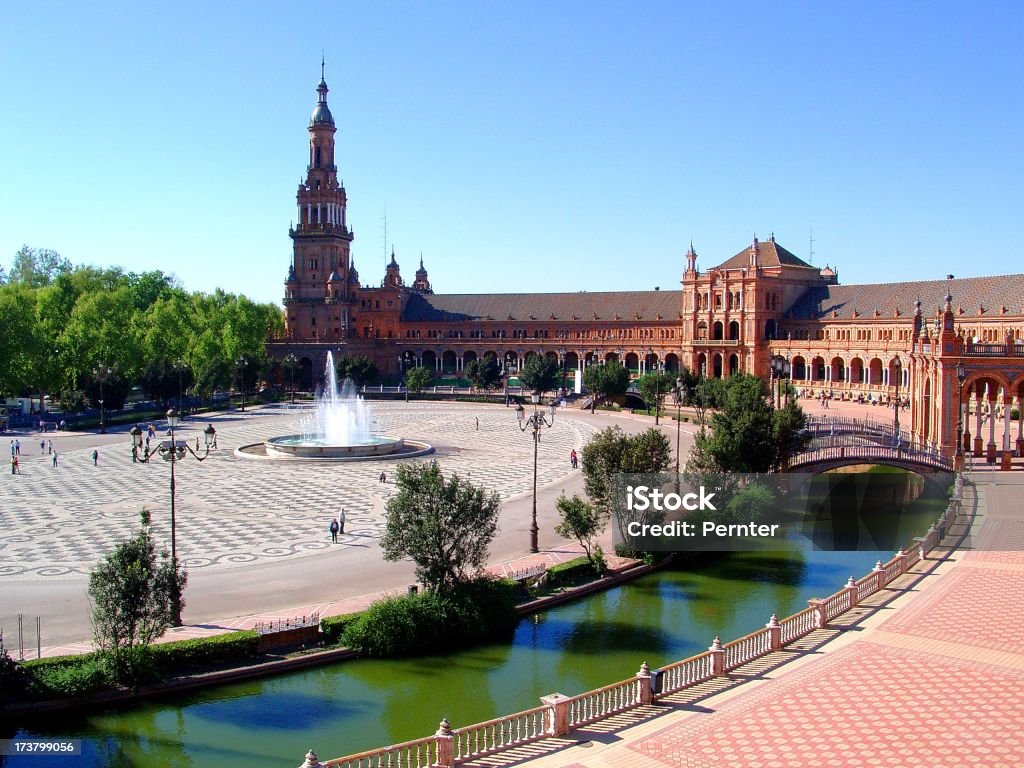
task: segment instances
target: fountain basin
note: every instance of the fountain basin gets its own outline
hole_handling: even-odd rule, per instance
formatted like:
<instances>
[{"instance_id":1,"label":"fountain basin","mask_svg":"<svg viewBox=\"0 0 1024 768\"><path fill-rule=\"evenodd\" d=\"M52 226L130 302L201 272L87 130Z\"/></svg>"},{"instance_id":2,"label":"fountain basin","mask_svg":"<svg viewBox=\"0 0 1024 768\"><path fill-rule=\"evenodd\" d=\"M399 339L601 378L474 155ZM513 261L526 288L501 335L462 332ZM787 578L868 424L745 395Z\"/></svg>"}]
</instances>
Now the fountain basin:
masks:
<instances>
[{"instance_id":1,"label":"fountain basin","mask_svg":"<svg viewBox=\"0 0 1024 768\"><path fill-rule=\"evenodd\" d=\"M380 435L375 435L353 444L339 444L322 437L308 437L301 435L287 435L267 439L264 443L266 454L269 458L323 458L344 459L387 456L391 454L404 452L405 444L404 439Z\"/></svg>"}]
</instances>

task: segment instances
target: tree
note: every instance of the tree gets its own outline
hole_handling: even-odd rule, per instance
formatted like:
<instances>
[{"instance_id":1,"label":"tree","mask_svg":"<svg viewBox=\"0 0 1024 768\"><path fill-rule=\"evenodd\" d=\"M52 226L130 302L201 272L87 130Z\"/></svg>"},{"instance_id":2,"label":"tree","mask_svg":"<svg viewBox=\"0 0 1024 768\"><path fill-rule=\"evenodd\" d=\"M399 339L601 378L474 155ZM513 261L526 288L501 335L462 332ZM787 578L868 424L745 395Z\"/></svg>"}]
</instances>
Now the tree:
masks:
<instances>
[{"instance_id":1,"label":"tree","mask_svg":"<svg viewBox=\"0 0 1024 768\"><path fill-rule=\"evenodd\" d=\"M386 504L386 528L380 543L386 560L395 561L408 557L416 564L416 575L429 589L441 592L449 591L467 580L467 571L475 571L485 564L489 545L497 530L500 498L496 492L488 493L453 474L447 482L436 462L427 463L399 464L396 471L397 492Z\"/></svg>"},{"instance_id":2,"label":"tree","mask_svg":"<svg viewBox=\"0 0 1024 768\"><path fill-rule=\"evenodd\" d=\"M149 529L150 516L147 510L141 512L141 528L134 537L117 545L113 551L90 572L88 591L92 607L95 644L112 658L115 678L120 681L130 680L140 659L139 651L161 636L170 625L172 617L171 598L175 579L178 580L179 595L187 582L187 573L180 569L177 576L166 552L162 552L158 563L155 545Z\"/></svg>"},{"instance_id":3,"label":"tree","mask_svg":"<svg viewBox=\"0 0 1024 768\"><path fill-rule=\"evenodd\" d=\"M604 527L604 521L595 508L575 493L571 498L561 495L555 502L561 521L555 528L555 532L564 538L576 538L582 546L587 557L595 571L599 573L603 572L605 564L600 546L595 544L594 539Z\"/></svg>"},{"instance_id":4,"label":"tree","mask_svg":"<svg viewBox=\"0 0 1024 768\"><path fill-rule=\"evenodd\" d=\"M501 379L500 369L495 358L487 356L481 359L475 359L466 364L464 371L466 376L475 387L482 389L489 390L495 387Z\"/></svg>"},{"instance_id":5,"label":"tree","mask_svg":"<svg viewBox=\"0 0 1024 768\"><path fill-rule=\"evenodd\" d=\"M48 285L59 275L71 271L72 267L71 263L57 252L49 249L35 249L24 244L16 253L13 261L9 278L10 282L22 284L27 287L36 288Z\"/></svg>"},{"instance_id":6,"label":"tree","mask_svg":"<svg viewBox=\"0 0 1024 768\"><path fill-rule=\"evenodd\" d=\"M185 392L192 387L195 382L194 373L189 365L181 361L172 361L162 357L150 360L143 373L140 382L144 391L149 398L164 402L178 399L179 393Z\"/></svg>"},{"instance_id":7,"label":"tree","mask_svg":"<svg viewBox=\"0 0 1024 768\"><path fill-rule=\"evenodd\" d=\"M542 394L547 391L555 389L560 379L560 370L556 359L535 354L529 357L518 373L517 377L523 384L527 388Z\"/></svg>"},{"instance_id":8,"label":"tree","mask_svg":"<svg viewBox=\"0 0 1024 768\"><path fill-rule=\"evenodd\" d=\"M641 396L649 409L653 408L660 409L666 396L670 393L675 386L675 377L668 373L660 371L655 371L643 375L636 380L636 384Z\"/></svg>"},{"instance_id":9,"label":"tree","mask_svg":"<svg viewBox=\"0 0 1024 768\"><path fill-rule=\"evenodd\" d=\"M375 383L379 377L379 372L376 365L366 355L341 356L334 362L338 379L343 382L345 378L351 378L357 388L369 384Z\"/></svg>"},{"instance_id":10,"label":"tree","mask_svg":"<svg viewBox=\"0 0 1024 768\"><path fill-rule=\"evenodd\" d=\"M602 365L592 365L584 371L583 380L584 386L592 393L595 404L598 397L607 399L623 395L629 386L629 371L619 362L608 362Z\"/></svg>"},{"instance_id":11,"label":"tree","mask_svg":"<svg viewBox=\"0 0 1024 768\"><path fill-rule=\"evenodd\" d=\"M660 430L650 429L636 435L627 435L617 426L607 428L594 436L582 450L582 465L586 492L597 513L605 520L610 515L612 507L612 477L617 474L628 473L656 474L666 471L672 463L671 446L667 437Z\"/></svg>"},{"instance_id":12,"label":"tree","mask_svg":"<svg viewBox=\"0 0 1024 768\"><path fill-rule=\"evenodd\" d=\"M405 385L408 390L417 393L430 384L433 379L433 373L425 367L419 366L407 370L405 376Z\"/></svg>"},{"instance_id":13,"label":"tree","mask_svg":"<svg viewBox=\"0 0 1024 768\"><path fill-rule=\"evenodd\" d=\"M763 379L747 374L731 376L725 384L722 407L711 417L711 431L697 434L687 465L689 471L762 473L777 469L806 445L805 416L796 401L790 401L784 408L777 410L772 407L770 395Z\"/></svg>"}]
</instances>

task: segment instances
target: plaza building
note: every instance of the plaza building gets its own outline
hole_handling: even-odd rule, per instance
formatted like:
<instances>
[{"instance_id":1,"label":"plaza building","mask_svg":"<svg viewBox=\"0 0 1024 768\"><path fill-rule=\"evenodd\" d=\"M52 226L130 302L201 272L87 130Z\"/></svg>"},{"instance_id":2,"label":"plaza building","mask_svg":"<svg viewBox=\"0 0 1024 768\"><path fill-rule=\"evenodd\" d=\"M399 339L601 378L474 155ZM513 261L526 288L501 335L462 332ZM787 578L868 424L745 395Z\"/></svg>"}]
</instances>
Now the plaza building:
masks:
<instances>
[{"instance_id":1,"label":"plaza building","mask_svg":"<svg viewBox=\"0 0 1024 768\"><path fill-rule=\"evenodd\" d=\"M569 378L589 366L618 360L638 376L651 370L677 371L683 367L712 378L747 372L769 379L775 370L789 378L800 395L859 401L897 409L905 400L906 412L901 419L910 443L954 454L959 440L965 450L1009 468L1012 455L1024 455L1024 275L841 286L837 269L812 266L777 243L773 234L702 271L692 242L683 259L680 290L500 294L436 294L421 257L411 283L406 283L394 251L379 284L361 282L351 250L356 235L347 217L347 192L339 181L335 150L336 125L328 105L328 86L322 77L308 127L309 149L306 177L297 190L292 259L284 286L285 332L268 341L268 354L277 360L293 354L299 361L298 381L311 387L327 356L367 355L384 375L398 376L410 367L424 366L442 376L459 377L469 362L492 356L509 375L533 354L554 358Z\"/></svg>"}]
</instances>

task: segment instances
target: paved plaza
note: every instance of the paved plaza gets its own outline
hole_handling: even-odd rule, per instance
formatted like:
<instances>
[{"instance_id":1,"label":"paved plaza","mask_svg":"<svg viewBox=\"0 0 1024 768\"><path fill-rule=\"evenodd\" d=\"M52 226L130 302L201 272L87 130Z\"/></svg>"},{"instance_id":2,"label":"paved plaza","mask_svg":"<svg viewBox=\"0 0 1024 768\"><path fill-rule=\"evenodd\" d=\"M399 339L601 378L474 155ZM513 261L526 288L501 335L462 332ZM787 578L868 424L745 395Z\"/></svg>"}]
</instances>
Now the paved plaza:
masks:
<instances>
[{"instance_id":1,"label":"paved plaza","mask_svg":"<svg viewBox=\"0 0 1024 768\"><path fill-rule=\"evenodd\" d=\"M202 463L190 457L176 464L176 535L178 554L190 572L185 619L190 624L238 625L228 618L292 611L403 586L412 579L411 563L384 563L377 543L384 527L385 504L394 492L394 460L343 463L260 460L236 455L235 449L277 435L296 433L303 407L284 404L189 419L176 435L193 443L209 422L217 429L218 448ZM169 465L155 456L150 464L132 464L127 426L109 434L20 434L22 476L4 475L0 483L0 580L4 593L0 621L9 631L15 615L42 616L44 646L86 640L91 635L85 589L88 572L118 541L136 532L141 508L151 510L156 540L170 548ZM492 562L516 558L527 552L533 473L533 440L518 428L514 409L497 405L374 401L374 431L430 443L436 452L420 460L437 460L446 474L455 473L500 494L503 502L500 530L491 549ZM569 454L607 424L618 424L630 432L649 427L653 419L564 408L558 412L554 427L543 430L538 453L538 508L541 548L550 549L564 543L552 532L556 521L554 501L560 493L582 492L581 472L570 470ZM331 543L328 525L344 507L347 527L338 544ZM51 438L58 455L57 468L38 442ZM94 448L100 453L97 465L91 460ZM674 426L664 424L665 433L674 435Z\"/></svg>"}]
</instances>

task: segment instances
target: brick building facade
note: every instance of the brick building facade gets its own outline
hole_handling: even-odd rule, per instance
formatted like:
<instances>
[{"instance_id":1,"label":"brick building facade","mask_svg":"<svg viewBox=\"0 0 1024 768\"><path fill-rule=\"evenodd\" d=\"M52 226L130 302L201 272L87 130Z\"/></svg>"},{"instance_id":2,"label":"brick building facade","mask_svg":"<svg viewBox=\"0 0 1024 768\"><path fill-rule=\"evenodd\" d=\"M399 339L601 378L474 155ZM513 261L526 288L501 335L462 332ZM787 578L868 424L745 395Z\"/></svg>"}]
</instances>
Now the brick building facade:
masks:
<instances>
[{"instance_id":1,"label":"brick building facade","mask_svg":"<svg viewBox=\"0 0 1024 768\"><path fill-rule=\"evenodd\" d=\"M967 449L994 458L1023 450L1021 398L1024 394L1024 275L842 286L834 269L813 267L770 239L752 244L709 269L701 270L692 244L682 261L681 290L520 294L435 294L421 258L412 283L406 284L394 252L379 284L362 284L350 251L355 235L346 215L347 196L338 179L334 138L336 127L327 102L328 85L322 78L308 128L310 140L306 179L297 190L297 224L290 232L294 253L284 286L285 334L268 342L268 355L280 359L292 353L300 360L300 381L309 387L327 355L368 355L386 376L420 364L443 374L458 375L471 360L492 355L509 373L534 353L556 358L567 372L617 359L638 374L655 368L674 372L683 366L715 378L742 371L769 378L773 356L785 358L794 386L803 393L889 404L898 396L910 400L909 425L916 441L954 453L958 423ZM956 363L962 363L963 383L956 376Z\"/></svg>"}]
</instances>

